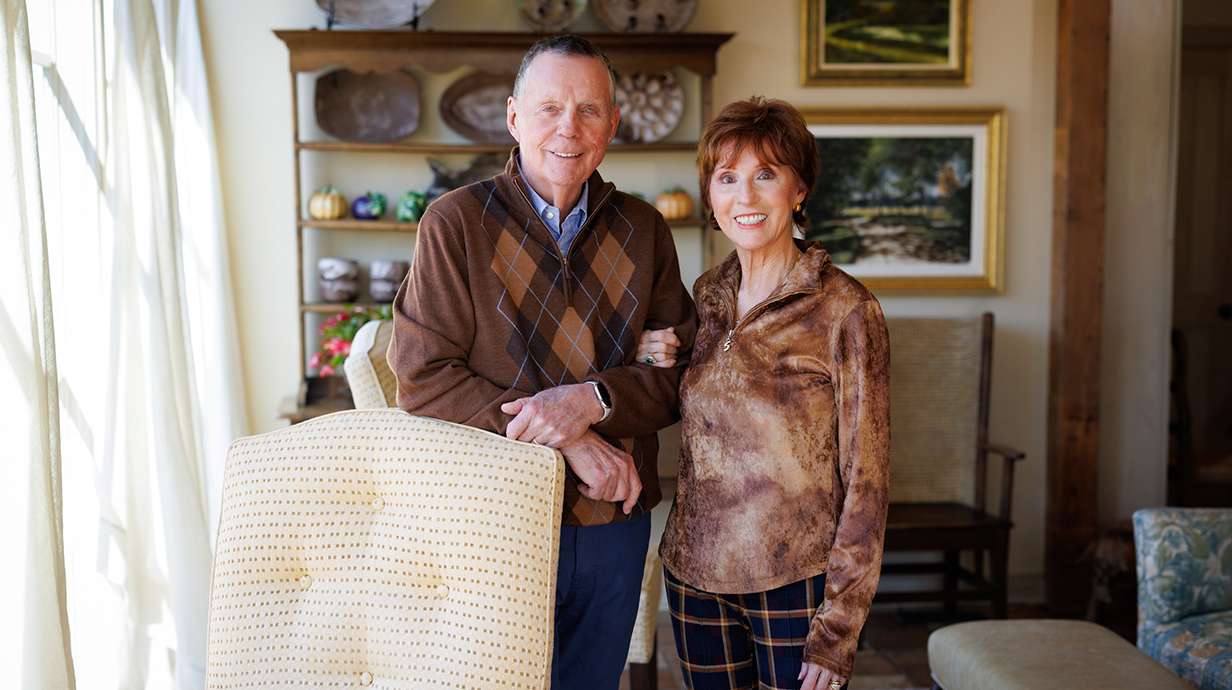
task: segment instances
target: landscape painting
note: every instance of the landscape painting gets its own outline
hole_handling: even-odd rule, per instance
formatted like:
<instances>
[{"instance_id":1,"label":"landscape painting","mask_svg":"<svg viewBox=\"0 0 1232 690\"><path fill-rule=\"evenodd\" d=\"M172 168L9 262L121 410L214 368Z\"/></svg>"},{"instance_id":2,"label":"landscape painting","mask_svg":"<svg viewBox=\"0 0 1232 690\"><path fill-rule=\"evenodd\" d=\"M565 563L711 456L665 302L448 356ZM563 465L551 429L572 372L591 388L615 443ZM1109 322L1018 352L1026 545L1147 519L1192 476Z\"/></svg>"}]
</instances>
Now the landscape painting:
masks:
<instances>
[{"instance_id":1,"label":"landscape painting","mask_svg":"<svg viewBox=\"0 0 1232 690\"><path fill-rule=\"evenodd\" d=\"M968 83L968 0L805 0L804 70L803 81L807 85L915 85Z\"/></svg>"},{"instance_id":2,"label":"landscape painting","mask_svg":"<svg viewBox=\"0 0 1232 690\"><path fill-rule=\"evenodd\" d=\"M822 168L806 211L810 224L805 237L821 241L835 262L873 288L999 290L999 261L1003 152L1003 112L993 111L926 111L867 113L848 111L803 111L815 136Z\"/></svg>"}]
</instances>

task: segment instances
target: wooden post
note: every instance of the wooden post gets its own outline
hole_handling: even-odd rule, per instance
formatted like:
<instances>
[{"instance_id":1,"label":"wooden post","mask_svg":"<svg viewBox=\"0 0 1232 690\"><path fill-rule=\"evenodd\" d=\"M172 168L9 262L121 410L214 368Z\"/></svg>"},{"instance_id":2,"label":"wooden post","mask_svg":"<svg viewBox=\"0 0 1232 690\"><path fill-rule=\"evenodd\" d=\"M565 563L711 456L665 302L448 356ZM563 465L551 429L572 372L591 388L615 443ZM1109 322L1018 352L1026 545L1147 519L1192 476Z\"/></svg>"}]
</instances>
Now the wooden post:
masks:
<instances>
[{"instance_id":1,"label":"wooden post","mask_svg":"<svg viewBox=\"0 0 1232 690\"><path fill-rule=\"evenodd\" d=\"M1110 0L1059 0L1055 153L1054 224L1051 297L1045 576L1046 599L1051 609L1062 614L1081 610L1087 597L1090 581L1074 563L1097 531L1101 321L1104 243L1110 16Z\"/></svg>"}]
</instances>

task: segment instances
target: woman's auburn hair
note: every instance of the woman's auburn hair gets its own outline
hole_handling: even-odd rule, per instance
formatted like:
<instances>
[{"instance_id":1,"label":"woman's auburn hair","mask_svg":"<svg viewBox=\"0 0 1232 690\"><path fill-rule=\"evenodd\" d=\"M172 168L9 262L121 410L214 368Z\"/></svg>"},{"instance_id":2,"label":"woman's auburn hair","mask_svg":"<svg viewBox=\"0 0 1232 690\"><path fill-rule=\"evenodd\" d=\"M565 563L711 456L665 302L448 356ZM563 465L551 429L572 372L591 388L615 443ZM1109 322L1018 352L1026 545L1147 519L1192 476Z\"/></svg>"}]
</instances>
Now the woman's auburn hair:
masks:
<instances>
[{"instance_id":1,"label":"woman's auburn hair","mask_svg":"<svg viewBox=\"0 0 1232 690\"><path fill-rule=\"evenodd\" d=\"M749 99L730 103L706 126L698 146L697 163L700 196L703 208L710 211L709 181L716 168L738 157L750 146L763 163L783 166L793 171L807 191L800 210L792 213L793 221L801 227L807 227L806 207L813 191L820 165L815 138L809 131L803 117L793 106L782 100L754 96Z\"/></svg>"}]
</instances>

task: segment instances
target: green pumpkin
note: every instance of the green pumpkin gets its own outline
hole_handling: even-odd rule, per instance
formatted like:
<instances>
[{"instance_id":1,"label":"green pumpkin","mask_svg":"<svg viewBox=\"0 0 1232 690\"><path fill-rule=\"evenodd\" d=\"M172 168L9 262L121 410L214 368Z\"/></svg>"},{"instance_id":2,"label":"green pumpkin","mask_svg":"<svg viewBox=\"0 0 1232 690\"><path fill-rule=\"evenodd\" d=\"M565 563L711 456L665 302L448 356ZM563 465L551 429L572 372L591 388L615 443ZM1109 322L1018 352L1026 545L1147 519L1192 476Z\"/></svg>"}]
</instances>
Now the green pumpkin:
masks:
<instances>
[{"instance_id":1,"label":"green pumpkin","mask_svg":"<svg viewBox=\"0 0 1232 690\"><path fill-rule=\"evenodd\" d=\"M414 222L420 220L426 207L426 198L424 194L413 190L407 192L400 197L396 210L396 217L399 222Z\"/></svg>"}]
</instances>

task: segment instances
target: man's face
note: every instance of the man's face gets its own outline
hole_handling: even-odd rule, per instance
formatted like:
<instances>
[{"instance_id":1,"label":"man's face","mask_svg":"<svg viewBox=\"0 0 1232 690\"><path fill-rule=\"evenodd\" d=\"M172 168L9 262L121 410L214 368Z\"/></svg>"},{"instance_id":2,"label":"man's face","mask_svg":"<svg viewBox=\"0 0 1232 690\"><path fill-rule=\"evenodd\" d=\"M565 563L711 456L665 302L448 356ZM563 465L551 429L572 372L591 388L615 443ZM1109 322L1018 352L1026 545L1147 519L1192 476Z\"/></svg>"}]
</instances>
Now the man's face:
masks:
<instances>
[{"instance_id":1,"label":"man's face","mask_svg":"<svg viewBox=\"0 0 1232 690\"><path fill-rule=\"evenodd\" d=\"M535 191L553 205L572 200L586 180L599 166L616 131L620 113L613 107L610 80L602 61L593 58L544 53L535 58L525 74L522 94L509 99L507 109L507 126L520 145L522 171Z\"/></svg>"}]
</instances>

